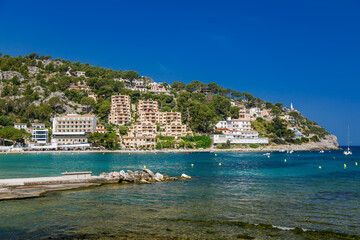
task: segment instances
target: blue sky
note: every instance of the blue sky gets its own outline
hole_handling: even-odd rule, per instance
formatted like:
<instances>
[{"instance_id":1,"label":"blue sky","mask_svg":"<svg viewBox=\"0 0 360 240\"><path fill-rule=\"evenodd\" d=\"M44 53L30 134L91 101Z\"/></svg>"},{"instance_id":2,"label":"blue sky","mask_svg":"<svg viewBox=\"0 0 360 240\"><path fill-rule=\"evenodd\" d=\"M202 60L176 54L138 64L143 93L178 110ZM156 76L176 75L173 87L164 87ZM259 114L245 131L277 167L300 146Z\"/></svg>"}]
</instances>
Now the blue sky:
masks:
<instances>
[{"instance_id":1,"label":"blue sky","mask_svg":"<svg viewBox=\"0 0 360 240\"><path fill-rule=\"evenodd\" d=\"M197 80L207 83L216 82L225 87L251 93L255 96L274 102L281 102L288 106L293 102L295 107L312 120L323 126L330 132L338 136L340 145L346 143L348 123L350 125L352 145L360 145L360 90L360 3L356 1L178 1L145 1L14 1L0 0L0 52L14 56L25 55L34 52L115 69L134 70L157 81L169 82L182 81L186 83Z\"/></svg>"}]
</instances>

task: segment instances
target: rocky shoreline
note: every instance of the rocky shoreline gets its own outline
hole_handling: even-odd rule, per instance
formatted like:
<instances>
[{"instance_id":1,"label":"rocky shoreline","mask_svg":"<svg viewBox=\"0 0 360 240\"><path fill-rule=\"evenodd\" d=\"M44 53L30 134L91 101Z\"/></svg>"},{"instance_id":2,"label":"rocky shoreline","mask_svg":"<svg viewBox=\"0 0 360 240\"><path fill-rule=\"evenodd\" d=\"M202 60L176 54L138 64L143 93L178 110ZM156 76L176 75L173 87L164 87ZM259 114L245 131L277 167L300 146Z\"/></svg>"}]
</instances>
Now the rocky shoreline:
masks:
<instances>
[{"instance_id":1,"label":"rocky shoreline","mask_svg":"<svg viewBox=\"0 0 360 240\"><path fill-rule=\"evenodd\" d=\"M48 192L66 190L99 186L106 184L124 184L128 183L147 184L154 182L185 180L192 177L183 174L179 177L170 177L166 174L154 173L148 169L143 170L134 172L130 170L117 172L102 173L98 176L90 175L92 172L84 172L74 173L69 179L69 173L63 173L63 176L55 177L26 178L6 179L0 179L0 200L6 200L40 197ZM84 177L83 173L89 173L89 176Z\"/></svg>"}]
</instances>

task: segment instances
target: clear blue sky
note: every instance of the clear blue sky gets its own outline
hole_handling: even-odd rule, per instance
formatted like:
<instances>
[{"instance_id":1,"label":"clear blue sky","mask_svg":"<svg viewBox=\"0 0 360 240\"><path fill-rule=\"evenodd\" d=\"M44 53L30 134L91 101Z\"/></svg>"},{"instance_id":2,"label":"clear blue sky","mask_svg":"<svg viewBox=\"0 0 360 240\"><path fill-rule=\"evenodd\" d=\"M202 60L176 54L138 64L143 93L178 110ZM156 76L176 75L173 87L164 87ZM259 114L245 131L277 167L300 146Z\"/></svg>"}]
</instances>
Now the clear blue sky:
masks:
<instances>
[{"instance_id":1,"label":"clear blue sky","mask_svg":"<svg viewBox=\"0 0 360 240\"><path fill-rule=\"evenodd\" d=\"M346 143L347 125L350 124L352 145L360 145L360 83L360 5L359 1L233 1L150 1L146 0L112 1L20 1L0 0L0 52L14 56L25 55L34 52L115 69L134 70L157 81L169 82L182 81L186 83L197 80L207 83L216 82L225 87L251 93L255 96L274 102L281 102L288 106L292 103L306 116L322 125L329 131L338 136L340 144Z\"/></svg>"}]
</instances>

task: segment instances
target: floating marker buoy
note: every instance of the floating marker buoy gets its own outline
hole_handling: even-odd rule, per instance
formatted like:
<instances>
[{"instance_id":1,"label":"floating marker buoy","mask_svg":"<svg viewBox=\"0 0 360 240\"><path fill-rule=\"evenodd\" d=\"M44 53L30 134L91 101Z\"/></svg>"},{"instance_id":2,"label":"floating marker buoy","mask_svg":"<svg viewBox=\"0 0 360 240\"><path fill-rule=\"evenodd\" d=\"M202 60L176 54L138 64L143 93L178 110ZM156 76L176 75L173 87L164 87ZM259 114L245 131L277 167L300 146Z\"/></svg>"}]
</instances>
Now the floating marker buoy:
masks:
<instances>
[{"instance_id":1,"label":"floating marker buoy","mask_svg":"<svg viewBox=\"0 0 360 240\"><path fill-rule=\"evenodd\" d=\"M187 152L186 154L188 155L190 153Z\"/></svg>"},{"instance_id":2,"label":"floating marker buoy","mask_svg":"<svg viewBox=\"0 0 360 240\"><path fill-rule=\"evenodd\" d=\"M219 163L219 166L221 166L221 163Z\"/></svg>"},{"instance_id":3,"label":"floating marker buoy","mask_svg":"<svg viewBox=\"0 0 360 240\"><path fill-rule=\"evenodd\" d=\"M285 158L284 162L288 161L286 160Z\"/></svg>"},{"instance_id":4,"label":"floating marker buoy","mask_svg":"<svg viewBox=\"0 0 360 240\"><path fill-rule=\"evenodd\" d=\"M214 155L217 156L217 154Z\"/></svg>"},{"instance_id":5,"label":"floating marker buoy","mask_svg":"<svg viewBox=\"0 0 360 240\"><path fill-rule=\"evenodd\" d=\"M320 167L319 165L319 169L322 169L321 165Z\"/></svg>"},{"instance_id":6,"label":"floating marker buoy","mask_svg":"<svg viewBox=\"0 0 360 240\"><path fill-rule=\"evenodd\" d=\"M344 170L346 168L346 164L344 164Z\"/></svg>"},{"instance_id":7,"label":"floating marker buoy","mask_svg":"<svg viewBox=\"0 0 360 240\"><path fill-rule=\"evenodd\" d=\"M146 166L144 164L144 169L146 169Z\"/></svg>"},{"instance_id":8,"label":"floating marker buoy","mask_svg":"<svg viewBox=\"0 0 360 240\"><path fill-rule=\"evenodd\" d=\"M191 167L195 166L193 165L195 164L191 164Z\"/></svg>"},{"instance_id":9,"label":"floating marker buoy","mask_svg":"<svg viewBox=\"0 0 360 240\"><path fill-rule=\"evenodd\" d=\"M358 164L356 161L355 163L356 167Z\"/></svg>"},{"instance_id":10,"label":"floating marker buoy","mask_svg":"<svg viewBox=\"0 0 360 240\"><path fill-rule=\"evenodd\" d=\"M270 158L270 156L267 157Z\"/></svg>"}]
</instances>

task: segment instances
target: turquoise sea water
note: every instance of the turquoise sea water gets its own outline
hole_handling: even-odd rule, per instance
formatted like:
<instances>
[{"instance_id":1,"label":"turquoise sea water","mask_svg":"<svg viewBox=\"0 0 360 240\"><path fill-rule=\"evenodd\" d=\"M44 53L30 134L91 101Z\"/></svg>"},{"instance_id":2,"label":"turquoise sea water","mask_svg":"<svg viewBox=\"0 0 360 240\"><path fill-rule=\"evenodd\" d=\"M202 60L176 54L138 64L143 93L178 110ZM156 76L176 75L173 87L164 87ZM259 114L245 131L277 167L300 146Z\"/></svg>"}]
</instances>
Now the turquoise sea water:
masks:
<instances>
[{"instance_id":1,"label":"turquoise sea water","mask_svg":"<svg viewBox=\"0 0 360 240\"><path fill-rule=\"evenodd\" d=\"M297 227L309 230L332 230L343 233L360 235L360 148L353 148L353 156L344 156L341 151L327 151L323 154L316 152L272 153L270 158L260 153L215 153L204 153L130 154L57 153L0 155L0 178L32 177L41 176L56 176L65 171L91 171L95 174L113 171L142 169L145 164L148 169L173 176L180 176L183 172L194 178L184 181L155 183L143 185L133 184L112 184L99 187L50 193L46 197L20 200L0 201L0 239L75 238L73 237L98 238L126 237L133 238L223 238L230 239L255 237L259 239L302 239L307 237L293 232L267 228L260 224L268 224L285 229Z\"/></svg>"}]
</instances>

